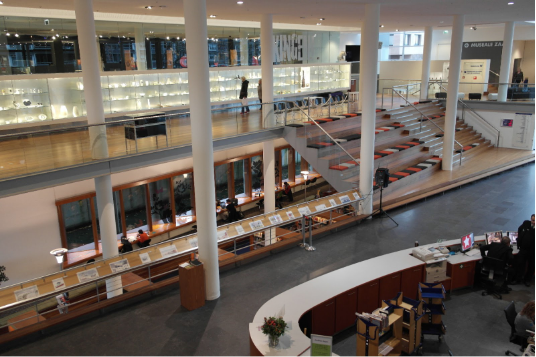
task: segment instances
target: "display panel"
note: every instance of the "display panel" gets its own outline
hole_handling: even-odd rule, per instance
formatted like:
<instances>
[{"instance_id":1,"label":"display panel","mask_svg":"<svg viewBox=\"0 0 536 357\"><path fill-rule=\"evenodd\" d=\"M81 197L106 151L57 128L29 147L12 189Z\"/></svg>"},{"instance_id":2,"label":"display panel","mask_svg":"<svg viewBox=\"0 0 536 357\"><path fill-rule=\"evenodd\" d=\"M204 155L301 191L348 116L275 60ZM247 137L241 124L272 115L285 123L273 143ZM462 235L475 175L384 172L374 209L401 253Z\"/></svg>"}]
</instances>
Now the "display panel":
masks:
<instances>
[{"instance_id":1,"label":"display panel","mask_svg":"<svg viewBox=\"0 0 536 357\"><path fill-rule=\"evenodd\" d=\"M502 231L498 231L494 232L486 233L486 243L489 244L497 242L500 243L502 238Z\"/></svg>"},{"instance_id":2,"label":"display panel","mask_svg":"<svg viewBox=\"0 0 536 357\"><path fill-rule=\"evenodd\" d=\"M473 247L474 243L474 237L473 233L469 233L471 234L466 235L461 238L461 251L464 252L468 251L469 250Z\"/></svg>"},{"instance_id":3,"label":"display panel","mask_svg":"<svg viewBox=\"0 0 536 357\"><path fill-rule=\"evenodd\" d=\"M507 234L510 239L510 243L513 244L517 244L518 232L508 232L508 234Z\"/></svg>"}]
</instances>

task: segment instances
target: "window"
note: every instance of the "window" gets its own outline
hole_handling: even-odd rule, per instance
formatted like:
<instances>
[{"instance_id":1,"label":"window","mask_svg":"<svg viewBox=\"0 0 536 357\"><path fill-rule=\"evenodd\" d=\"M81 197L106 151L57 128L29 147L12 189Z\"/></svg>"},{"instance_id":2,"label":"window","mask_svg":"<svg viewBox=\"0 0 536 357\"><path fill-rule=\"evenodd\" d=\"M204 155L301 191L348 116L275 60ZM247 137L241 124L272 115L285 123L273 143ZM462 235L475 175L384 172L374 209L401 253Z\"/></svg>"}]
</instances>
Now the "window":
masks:
<instances>
[{"instance_id":1,"label":"window","mask_svg":"<svg viewBox=\"0 0 536 357\"><path fill-rule=\"evenodd\" d=\"M157 230L165 224L173 222L170 204L170 194L169 179L163 179L148 184L150 195L150 199L151 219L153 223L153 230Z\"/></svg>"},{"instance_id":2,"label":"window","mask_svg":"<svg viewBox=\"0 0 536 357\"><path fill-rule=\"evenodd\" d=\"M193 176L191 172L189 173L185 173L181 175L173 177L173 184L175 205L175 209L176 217L187 216L193 216L193 208L194 204L193 195Z\"/></svg>"},{"instance_id":3,"label":"window","mask_svg":"<svg viewBox=\"0 0 536 357\"><path fill-rule=\"evenodd\" d=\"M255 190L260 190L263 185L263 169L262 156L258 155L251 158L251 169L252 185L252 189Z\"/></svg>"},{"instance_id":4,"label":"window","mask_svg":"<svg viewBox=\"0 0 536 357\"><path fill-rule=\"evenodd\" d=\"M68 250L77 250L94 249L94 245L90 247L85 247L86 245L94 243L92 214L91 207L90 198L83 199L61 205L62 216L65 229L65 234Z\"/></svg>"},{"instance_id":5,"label":"window","mask_svg":"<svg viewBox=\"0 0 536 357\"><path fill-rule=\"evenodd\" d=\"M386 50L388 51L388 60L422 60L424 32L412 32L408 33L404 32L397 32L395 33L391 33L389 37L389 46Z\"/></svg>"},{"instance_id":6,"label":"window","mask_svg":"<svg viewBox=\"0 0 536 357\"><path fill-rule=\"evenodd\" d=\"M289 149L287 148L288 149L283 149L281 150L282 174L282 181L288 181L289 179L289 153Z\"/></svg>"},{"instance_id":7,"label":"window","mask_svg":"<svg viewBox=\"0 0 536 357\"><path fill-rule=\"evenodd\" d=\"M404 46L410 46L411 44L411 34L406 34L404 38Z\"/></svg>"},{"instance_id":8,"label":"window","mask_svg":"<svg viewBox=\"0 0 536 357\"><path fill-rule=\"evenodd\" d=\"M146 192L146 185L141 185L122 190L125 220L127 233L131 233L136 231L139 229L148 230Z\"/></svg>"},{"instance_id":9,"label":"window","mask_svg":"<svg viewBox=\"0 0 536 357\"><path fill-rule=\"evenodd\" d=\"M247 179L244 168L246 159L240 160L233 163L234 169L234 182L235 196L241 197L246 195L246 181Z\"/></svg>"},{"instance_id":10,"label":"window","mask_svg":"<svg viewBox=\"0 0 536 357\"><path fill-rule=\"evenodd\" d=\"M295 152L295 175L296 177L301 176L301 156L296 150Z\"/></svg>"},{"instance_id":11,"label":"window","mask_svg":"<svg viewBox=\"0 0 536 357\"><path fill-rule=\"evenodd\" d=\"M229 183L228 179L229 171L229 164L223 164L215 167L215 175L216 195L216 199L220 201L229 198Z\"/></svg>"}]
</instances>

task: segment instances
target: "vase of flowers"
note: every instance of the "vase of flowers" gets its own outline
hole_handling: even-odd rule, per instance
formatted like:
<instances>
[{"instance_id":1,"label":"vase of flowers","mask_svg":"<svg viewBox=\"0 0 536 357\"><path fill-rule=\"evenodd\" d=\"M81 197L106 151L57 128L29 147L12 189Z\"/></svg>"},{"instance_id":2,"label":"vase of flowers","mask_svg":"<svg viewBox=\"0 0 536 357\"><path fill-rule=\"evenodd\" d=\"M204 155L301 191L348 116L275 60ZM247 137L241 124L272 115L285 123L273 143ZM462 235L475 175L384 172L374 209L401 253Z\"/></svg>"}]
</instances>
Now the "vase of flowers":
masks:
<instances>
[{"instance_id":1,"label":"vase of flowers","mask_svg":"<svg viewBox=\"0 0 536 357\"><path fill-rule=\"evenodd\" d=\"M280 336L284 335L285 329L287 327L287 323L280 317L278 318L272 317L264 318L264 323L261 328L263 333L264 334L269 336L269 347L275 347L278 345Z\"/></svg>"}]
</instances>

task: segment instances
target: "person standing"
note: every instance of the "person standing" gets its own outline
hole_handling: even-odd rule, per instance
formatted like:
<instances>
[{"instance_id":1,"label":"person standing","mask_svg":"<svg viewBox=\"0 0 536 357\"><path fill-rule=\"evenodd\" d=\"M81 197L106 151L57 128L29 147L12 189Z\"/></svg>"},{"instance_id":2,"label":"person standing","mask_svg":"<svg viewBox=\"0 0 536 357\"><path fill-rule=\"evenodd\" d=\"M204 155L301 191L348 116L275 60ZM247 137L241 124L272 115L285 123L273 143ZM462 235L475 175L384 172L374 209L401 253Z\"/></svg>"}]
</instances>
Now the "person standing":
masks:
<instances>
[{"instance_id":1,"label":"person standing","mask_svg":"<svg viewBox=\"0 0 536 357\"><path fill-rule=\"evenodd\" d=\"M241 77L242 83L242 84L239 97L242 101L242 103L241 114L248 113L250 112L247 99L248 91L248 87L249 83L244 76Z\"/></svg>"},{"instance_id":2,"label":"person standing","mask_svg":"<svg viewBox=\"0 0 536 357\"><path fill-rule=\"evenodd\" d=\"M514 82L512 83L516 83L519 85L523 81L524 77L523 73L521 69L522 68L518 68L516 72L517 73L514 73L512 81Z\"/></svg>"},{"instance_id":3,"label":"person standing","mask_svg":"<svg viewBox=\"0 0 536 357\"><path fill-rule=\"evenodd\" d=\"M531 217L530 221L525 220L518 229L518 235L517 244L519 252L517 257L518 261L517 266L517 280L519 281L523 280L524 284L528 286L534 274L535 268L535 257L534 253L535 247L535 217L534 213Z\"/></svg>"},{"instance_id":4,"label":"person standing","mask_svg":"<svg viewBox=\"0 0 536 357\"><path fill-rule=\"evenodd\" d=\"M257 85L258 97L260 102L262 105L262 79L259 79L258 86ZM261 107L262 109L262 106Z\"/></svg>"}]
</instances>

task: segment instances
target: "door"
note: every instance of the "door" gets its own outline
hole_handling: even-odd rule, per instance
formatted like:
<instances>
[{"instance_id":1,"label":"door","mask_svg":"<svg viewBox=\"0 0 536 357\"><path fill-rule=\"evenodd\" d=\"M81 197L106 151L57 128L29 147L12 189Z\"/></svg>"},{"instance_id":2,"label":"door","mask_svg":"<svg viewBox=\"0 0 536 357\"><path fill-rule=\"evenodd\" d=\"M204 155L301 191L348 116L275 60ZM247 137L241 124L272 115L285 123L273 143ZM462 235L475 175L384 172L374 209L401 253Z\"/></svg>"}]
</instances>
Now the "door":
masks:
<instances>
[{"instance_id":1,"label":"door","mask_svg":"<svg viewBox=\"0 0 536 357\"><path fill-rule=\"evenodd\" d=\"M336 299L336 304L335 331L337 332L341 331L354 324L356 317L355 313L357 305L357 287L335 297Z\"/></svg>"},{"instance_id":2,"label":"door","mask_svg":"<svg viewBox=\"0 0 536 357\"><path fill-rule=\"evenodd\" d=\"M370 313L374 310L379 307L379 280L374 280L358 287L357 308L357 312L361 313L365 312Z\"/></svg>"},{"instance_id":3,"label":"door","mask_svg":"<svg viewBox=\"0 0 536 357\"><path fill-rule=\"evenodd\" d=\"M398 272L393 274L388 275L380 279L379 298L379 304L381 307L381 301L384 300L394 299L400 290L401 284L401 274L402 273Z\"/></svg>"},{"instance_id":4,"label":"door","mask_svg":"<svg viewBox=\"0 0 536 357\"><path fill-rule=\"evenodd\" d=\"M423 265L416 267L404 270L402 273L401 284L401 290L404 296L410 298L416 300L418 296L418 284L423 281Z\"/></svg>"},{"instance_id":5,"label":"door","mask_svg":"<svg viewBox=\"0 0 536 357\"><path fill-rule=\"evenodd\" d=\"M336 304L335 301L335 297L317 306L312 310L312 333L327 336L331 336L335 334L335 314L336 310L335 308Z\"/></svg>"}]
</instances>

